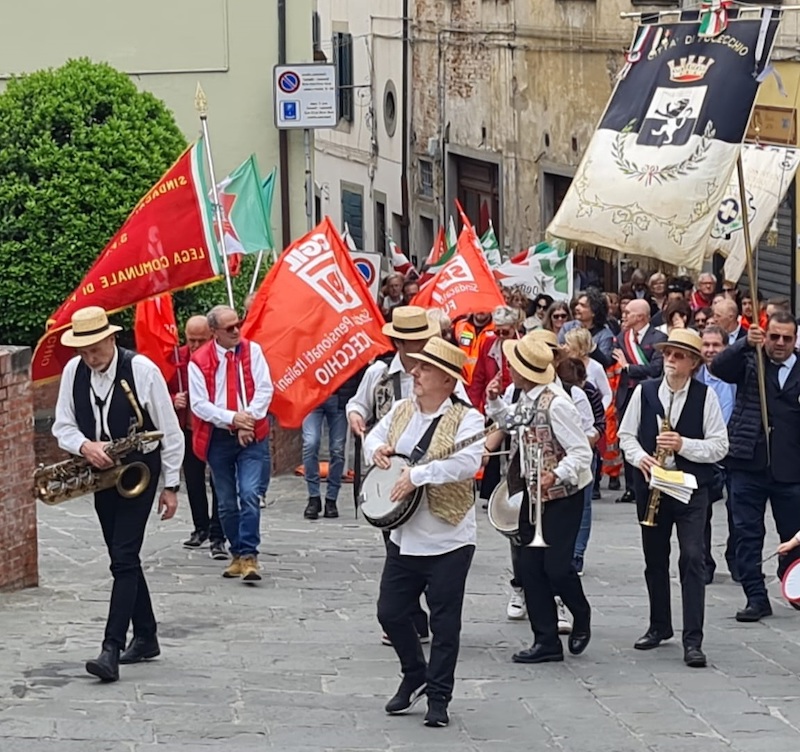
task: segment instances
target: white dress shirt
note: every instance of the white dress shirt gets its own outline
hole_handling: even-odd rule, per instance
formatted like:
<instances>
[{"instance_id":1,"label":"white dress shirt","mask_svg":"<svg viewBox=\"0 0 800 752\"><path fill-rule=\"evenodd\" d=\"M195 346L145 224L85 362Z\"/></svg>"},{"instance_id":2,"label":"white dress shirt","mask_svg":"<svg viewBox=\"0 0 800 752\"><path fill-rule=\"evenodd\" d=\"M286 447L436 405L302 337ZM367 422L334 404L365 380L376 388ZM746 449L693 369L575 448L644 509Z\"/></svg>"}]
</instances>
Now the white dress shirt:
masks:
<instances>
[{"instance_id":1,"label":"white dress shirt","mask_svg":"<svg viewBox=\"0 0 800 752\"><path fill-rule=\"evenodd\" d=\"M139 404L150 416L156 429L164 434L161 443L162 478L165 486L177 486L180 482L180 471L184 454L184 439L165 380L158 367L145 356L135 355L131 362L134 384ZM78 428L73 397L74 380L80 357L74 357L67 364L62 374L52 430L60 448L74 455L80 455L80 449L83 443L90 440ZM110 436L107 424L107 414L115 384L119 353L117 348L108 368L104 372L90 370L90 384L96 395L106 402L103 414L90 393L90 401L94 415L97 441L103 432ZM157 444L153 444L149 451L156 449Z\"/></svg>"},{"instance_id":2,"label":"white dress shirt","mask_svg":"<svg viewBox=\"0 0 800 752\"><path fill-rule=\"evenodd\" d=\"M379 360L368 367L362 378L355 395L348 402L346 406L346 415L356 411L367 423L371 421L374 414L375 406L376 389L381 380L388 375L400 374L400 399L407 399L413 397L413 377L404 369L399 354L395 354L388 366L384 361ZM472 404L463 385L459 380L454 391L455 396L468 404Z\"/></svg>"},{"instance_id":3,"label":"white dress shirt","mask_svg":"<svg viewBox=\"0 0 800 752\"><path fill-rule=\"evenodd\" d=\"M717 396L713 389L707 388L703 414L703 430L704 438L699 439L683 437L682 449L677 454L689 461L697 463L712 463L721 461L728 453L728 433ZM621 449L628 463L638 468L641 461L647 454L638 441L638 432L641 419L641 384L635 388L623 417L618 433ZM675 391L669 420L673 430L679 421L685 404L691 379L680 389ZM669 407L671 391L665 377L659 386L658 395L665 414ZM666 466L675 468L674 460Z\"/></svg>"},{"instance_id":4,"label":"white dress shirt","mask_svg":"<svg viewBox=\"0 0 800 752\"><path fill-rule=\"evenodd\" d=\"M548 389L556 394L549 407L549 417L555 439L566 453L554 470L556 477L562 482L581 489L593 482L591 467L593 454L581 424L581 419L577 409L568 395L561 387L552 383L547 385L538 385L520 397L520 402L524 399L535 403L544 390ZM486 415L492 419L504 418L509 412L513 413L515 408L507 404L505 400L498 398L487 402Z\"/></svg>"},{"instance_id":5,"label":"white dress shirt","mask_svg":"<svg viewBox=\"0 0 800 752\"><path fill-rule=\"evenodd\" d=\"M428 504L427 496L424 492L419 508L405 524L391 531L391 539L400 549L401 555L426 556L440 555L467 545L476 545L476 518L474 504L458 525L452 525L431 514ZM410 479L416 487L473 479L481 465L483 442L480 437L472 444L447 458L418 465L411 470ZM445 413L453 404L448 397L435 413L422 413L417 405L416 398L411 398L415 409L409 424L399 438L394 448L397 453L409 455L428 429L434 418ZM387 415L380 420L364 440L365 463L371 464L375 450L388 442L389 429L394 413L401 401L396 401ZM456 433L455 444L482 432L484 427L484 418L476 409L470 408L463 418Z\"/></svg>"},{"instance_id":6,"label":"white dress shirt","mask_svg":"<svg viewBox=\"0 0 800 752\"><path fill-rule=\"evenodd\" d=\"M787 360L782 363L774 363L778 369L778 380L781 391L784 387L789 375L797 360L796 354L792 353Z\"/></svg>"},{"instance_id":7,"label":"white dress shirt","mask_svg":"<svg viewBox=\"0 0 800 752\"><path fill-rule=\"evenodd\" d=\"M739 333L741 329L741 324L737 324L734 330L728 334L728 345L733 345L737 340L739 336Z\"/></svg>"}]
</instances>

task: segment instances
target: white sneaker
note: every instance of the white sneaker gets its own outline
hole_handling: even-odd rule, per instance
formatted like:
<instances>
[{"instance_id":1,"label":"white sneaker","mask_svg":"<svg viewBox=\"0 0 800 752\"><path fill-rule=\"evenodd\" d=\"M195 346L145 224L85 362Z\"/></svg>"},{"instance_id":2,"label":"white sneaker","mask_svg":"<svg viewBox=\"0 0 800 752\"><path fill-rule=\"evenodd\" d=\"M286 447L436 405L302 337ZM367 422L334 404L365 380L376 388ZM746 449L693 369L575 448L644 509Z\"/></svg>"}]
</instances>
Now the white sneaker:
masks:
<instances>
[{"instance_id":1,"label":"white sneaker","mask_svg":"<svg viewBox=\"0 0 800 752\"><path fill-rule=\"evenodd\" d=\"M527 614L524 592L522 588L515 587L508 603L507 610L507 618L510 620L521 620L526 618Z\"/></svg>"},{"instance_id":2,"label":"white sneaker","mask_svg":"<svg viewBox=\"0 0 800 752\"><path fill-rule=\"evenodd\" d=\"M561 635L569 635L572 630L572 626L568 612L560 597L556 597L555 599L557 607L558 625L558 633Z\"/></svg>"}]
</instances>

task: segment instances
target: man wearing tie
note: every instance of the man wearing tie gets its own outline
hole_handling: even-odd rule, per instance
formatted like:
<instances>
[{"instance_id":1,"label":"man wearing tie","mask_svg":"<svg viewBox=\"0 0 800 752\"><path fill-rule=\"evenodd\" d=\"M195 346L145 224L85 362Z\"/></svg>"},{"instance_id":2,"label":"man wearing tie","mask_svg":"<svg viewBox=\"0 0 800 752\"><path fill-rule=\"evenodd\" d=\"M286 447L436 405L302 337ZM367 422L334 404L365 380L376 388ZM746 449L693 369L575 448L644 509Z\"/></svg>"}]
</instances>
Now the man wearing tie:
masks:
<instances>
[{"instance_id":1,"label":"man wearing tie","mask_svg":"<svg viewBox=\"0 0 800 752\"><path fill-rule=\"evenodd\" d=\"M790 313L781 310L770 317L765 331L753 324L745 336L719 354L712 363L711 370L716 377L737 386L736 400L729 424L730 451L726 462L731 481L731 505L736 541L736 565L747 600L745 608L736 613L737 622L754 622L772 614L761 565L764 537L764 517L769 497L778 534L782 542L789 541L800 527L800 462L800 367L794 348L798 325ZM765 435L760 407L756 357L763 357L766 371L766 395L768 431ZM777 569L779 578L800 554L797 550L781 559Z\"/></svg>"},{"instance_id":2,"label":"man wearing tie","mask_svg":"<svg viewBox=\"0 0 800 752\"><path fill-rule=\"evenodd\" d=\"M268 366L260 346L241 337L241 323L235 310L227 306L214 306L207 316L213 338L193 354L188 369L190 401L193 418L193 449L197 457L208 462L218 496L219 516L233 559L222 576L251 582L261 579L257 558L260 541L260 498L266 491L268 475L264 467L269 465L269 428L267 413L274 391Z\"/></svg>"},{"instance_id":3,"label":"man wearing tie","mask_svg":"<svg viewBox=\"0 0 800 752\"><path fill-rule=\"evenodd\" d=\"M619 338L623 348L614 350L614 357L622 369L616 396L616 405L620 423L624 414L633 392L639 382L661 376L663 364L663 354L654 346L667 340L667 336L650 325L650 305L646 300L637 299L629 302L625 308L627 329ZM626 489L622 496L617 499L617 503L631 503L635 502L633 488L634 483L633 467L625 461L624 468Z\"/></svg>"}]
</instances>

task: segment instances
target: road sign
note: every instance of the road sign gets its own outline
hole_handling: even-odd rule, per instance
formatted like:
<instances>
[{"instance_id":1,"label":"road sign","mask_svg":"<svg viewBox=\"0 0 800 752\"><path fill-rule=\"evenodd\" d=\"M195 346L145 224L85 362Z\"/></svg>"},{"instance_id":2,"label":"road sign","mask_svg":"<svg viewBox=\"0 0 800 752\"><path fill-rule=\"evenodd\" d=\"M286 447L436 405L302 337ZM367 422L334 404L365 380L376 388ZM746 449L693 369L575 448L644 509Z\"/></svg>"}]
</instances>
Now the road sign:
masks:
<instances>
[{"instance_id":1,"label":"road sign","mask_svg":"<svg viewBox=\"0 0 800 752\"><path fill-rule=\"evenodd\" d=\"M279 65L274 67L274 106L275 126L280 129L297 128L301 129L334 128L338 123L337 100L337 86L335 65L325 64L299 64L295 65Z\"/></svg>"},{"instance_id":2,"label":"road sign","mask_svg":"<svg viewBox=\"0 0 800 752\"><path fill-rule=\"evenodd\" d=\"M377 302L379 296L381 272L381 254L358 251L350 251L351 257L356 267L364 279L374 298Z\"/></svg>"}]
</instances>

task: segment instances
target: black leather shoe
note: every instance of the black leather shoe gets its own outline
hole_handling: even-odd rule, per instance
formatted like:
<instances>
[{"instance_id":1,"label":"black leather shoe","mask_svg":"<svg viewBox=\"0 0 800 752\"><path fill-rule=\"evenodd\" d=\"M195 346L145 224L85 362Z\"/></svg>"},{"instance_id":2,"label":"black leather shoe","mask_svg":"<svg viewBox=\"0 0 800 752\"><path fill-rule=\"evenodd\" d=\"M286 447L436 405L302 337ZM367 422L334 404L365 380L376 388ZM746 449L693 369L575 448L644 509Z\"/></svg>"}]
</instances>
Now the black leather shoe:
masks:
<instances>
[{"instance_id":1,"label":"black leather shoe","mask_svg":"<svg viewBox=\"0 0 800 752\"><path fill-rule=\"evenodd\" d=\"M160 647L157 638L155 636L148 638L138 637L134 637L124 652L119 656L119 664L131 664L150 660L160 655Z\"/></svg>"},{"instance_id":2,"label":"black leather shoe","mask_svg":"<svg viewBox=\"0 0 800 752\"><path fill-rule=\"evenodd\" d=\"M447 703L440 700L428 699L428 710L424 719L424 725L428 727L446 727L449 723L449 716L447 710Z\"/></svg>"},{"instance_id":3,"label":"black leather shoe","mask_svg":"<svg viewBox=\"0 0 800 752\"><path fill-rule=\"evenodd\" d=\"M539 644L534 644L528 649L518 652L512 656L512 661L516 663L523 663L532 664L550 662L560 662L564 660L563 651L560 647L549 647Z\"/></svg>"},{"instance_id":4,"label":"black leather shoe","mask_svg":"<svg viewBox=\"0 0 800 752\"><path fill-rule=\"evenodd\" d=\"M626 490L621 496L615 499L615 503L635 503L635 499L632 491Z\"/></svg>"},{"instance_id":5,"label":"black leather shoe","mask_svg":"<svg viewBox=\"0 0 800 752\"><path fill-rule=\"evenodd\" d=\"M609 480L608 489L615 491L620 490L621 484L619 477L610 477Z\"/></svg>"},{"instance_id":6,"label":"black leather shoe","mask_svg":"<svg viewBox=\"0 0 800 752\"><path fill-rule=\"evenodd\" d=\"M424 678L420 684L420 680L410 679L404 677L396 693L385 706L385 712L394 715L408 713L414 706L426 693L426 683Z\"/></svg>"},{"instance_id":7,"label":"black leather shoe","mask_svg":"<svg viewBox=\"0 0 800 752\"><path fill-rule=\"evenodd\" d=\"M577 629L573 623L573 628L568 640L568 648L570 653L574 655L579 655L584 652L590 641L591 637L591 630L588 626L584 629Z\"/></svg>"},{"instance_id":8,"label":"black leather shoe","mask_svg":"<svg viewBox=\"0 0 800 752\"><path fill-rule=\"evenodd\" d=\"M656 648L664 641L671 639L673 636L673 632L665 633L661 633L653 629L649 629L645 634L634 643L634 648L640 650L648 650Z\"/></svg>"},{"instance_id":9,"label":"black leather shoe","mask_svg":"<svg viewBox=\"0 0 800 752\"><path fill-rule=\"evenodd\" d=\"M743 609L737 612L735 617L738 622L749 623L756 622L765 617L772 616L772 610L770 604L755 605L747 603L749 604Z\"/></svg>"},{"instance_id":10,"label":"black leather shoe","mask_svg":"<svg viewBox=\"0 0 800 752\"><path fill-rule=\"evenodd\" d=\"M322 508L322 502L320 496L310 497L307 505L304 511L303 515L305 519L314 520L318 519Z\"/></svg>"},{"instance_id":11,"label":"black leather shoe","mask_svg":"<svg viewBox=\"0 0 800 752\"><path fill-rule=\"evenodd\" d=\"M332 500L326 499L325 504L324 512L323 514L324 518L338 518L339 516L337 506L337 502Z\"/></svg>"},{"instance_id":12,"label":"black leather shoe","mask_svg":"<svg viewBox=\"0 0 800 752\"><path fill-rule=\"evenodd\" d=\"M707 657L699 647L686 647L684 653L684 661L687 666L694 668L702 668L707 666Z\"/></svg>"},{"instance_id":13,"label":"black leather shoe","mask_svg":"<svg viewBox=\"0 0 800 752\"><path fill-rule=\"evenodd\" d=\"M85 667L87 672L105 682L116 682L119 678L119 650L116 648L104 648L97 659L87 661Z\"/></svg>"},{"instance_id":14,"label":"black leather shoe","mask_svg":"<svg viewBox=\"0 0 800 752\"><path fill-rule=\"evenodd\" d=\"M183 542L183 546L186 548L192 549L201 547L208 538L208 534L194 531L187 540Z\"/></svg>"}]
</instances>

